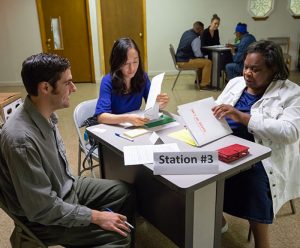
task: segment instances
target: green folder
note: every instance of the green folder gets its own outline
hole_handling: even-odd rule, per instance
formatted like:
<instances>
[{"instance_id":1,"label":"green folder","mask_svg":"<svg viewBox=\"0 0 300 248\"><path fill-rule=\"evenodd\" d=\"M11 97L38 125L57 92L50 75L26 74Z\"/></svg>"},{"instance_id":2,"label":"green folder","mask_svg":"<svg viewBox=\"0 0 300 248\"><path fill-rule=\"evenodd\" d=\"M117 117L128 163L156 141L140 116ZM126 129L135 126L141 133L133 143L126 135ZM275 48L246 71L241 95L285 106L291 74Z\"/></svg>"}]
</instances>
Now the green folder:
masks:
<instances>
[{"instance_id":1,"label":"green folder","mask_svg":"<svg viewBox=\"0 0 300 248\"><path fill-rule=\"evenodd\" d=\"M156 127L162 125L166 124L177 121L173 118L167 115L164 114L160 116L159 119L152 121L144 125L145 127L150 128Z\"/></svg>"}]
</instances>

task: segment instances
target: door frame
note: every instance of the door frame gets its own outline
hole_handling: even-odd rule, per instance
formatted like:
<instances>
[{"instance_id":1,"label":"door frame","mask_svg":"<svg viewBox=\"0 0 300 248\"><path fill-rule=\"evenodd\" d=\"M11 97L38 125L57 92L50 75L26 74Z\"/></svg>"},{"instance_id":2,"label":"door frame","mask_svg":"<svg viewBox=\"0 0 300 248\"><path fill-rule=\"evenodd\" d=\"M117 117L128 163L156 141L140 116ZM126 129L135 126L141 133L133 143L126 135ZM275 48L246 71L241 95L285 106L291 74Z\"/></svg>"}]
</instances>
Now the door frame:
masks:
<instances>
[{"instance_id":1,"label":"door frame","mask_svg":"<svg viewBox=\"0 0 300 248\"><path fill-rule=\"evenodd\" d=\"M96 0L96 5L98 29L98 42L101 67L100 71L101 75L105 75L105 68L104 49L104 39L102 25L102 15L100 0L98 0L97 2ZM143 61L144 65L144 69L147 73L148 69L148 63L147 48L147 44L146 15L146 0L142 0L142 4L143 18L142 23L143 21L143 38L144 56Z\"/></svg>"},{"instance_id":2,"label":"door frame","mask_svg":"<svg viewBox=\"0 0 300 248\"><path fill-rule=\"evenodd\" d=\"M95 73L94 66L94 58L92 40L91 26L90 13L90 9L89 0L85 0L86 9L87 25L88 38L90 61L90 67L91 71L92 83L96 83ZM36 5L39 23L41 39L42 47L43 52L47 53L48 49L47 50L46 37L46 32L45 28L44 17L42 7L42 0L36 0Z\"/></svg>"}]
</instances>

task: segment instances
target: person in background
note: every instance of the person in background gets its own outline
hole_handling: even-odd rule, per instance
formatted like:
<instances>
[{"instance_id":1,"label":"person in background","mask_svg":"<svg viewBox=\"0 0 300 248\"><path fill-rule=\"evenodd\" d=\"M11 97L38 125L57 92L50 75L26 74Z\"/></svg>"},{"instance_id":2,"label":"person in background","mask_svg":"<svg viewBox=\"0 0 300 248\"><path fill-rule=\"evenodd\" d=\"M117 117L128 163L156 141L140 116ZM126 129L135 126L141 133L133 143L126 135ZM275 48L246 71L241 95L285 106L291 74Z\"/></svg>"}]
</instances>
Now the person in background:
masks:
<instances>
[{"instance_id":1,"label":"person in background","mask_svg":"<svg viewBox=\"0 0 300 248\"><path fill-rule=\"evenodd\" d=\"M176 60L178 65L183 68L192 66L195 68L199 68L203 70L198 70L198 78L201 79L200 88L204 90L208 89L212 89L211 82L211 72L212 64L211 60L205 58L201 50L201 36L204 30L204 26L202 22L198 21L193 24L193 28L188 30L184 32L181 38L177 49L176 56Z\"/></svg>"},{"instance_id":2,"label":"person in background","mask_svg":"<svg viewBox=\"0 0 300 248\"><path fill-rule=\"evenodd\" d=\"M219 30L218 30L220 23L220 17L216 14L214 14L211 19L211 22L209 27L205 29L204 28L203 34L201 38L202 43L202 47L207 46L220 45ZM204 53L208 55L207 51L204 51ZM210 55L209 58L211 57Z\"/></svg>"},{"instance_id":3,"label":"person in background","mask_svg":"<svg viewBox=\"0 0 300 248\"><path fill-rule=\"evenodd\" d=\"M243 23L238 23L235 30L236 38L241 41L236 45L231 44L227 44L227 46L231 48L231 50L233 62L231 63L226 64L225 68L226 72L227 80L229 80L235 77L240 76L241 76L243 69L244 58L244 54L248 46L252 43L256 41L256 39L253 35L248 33L247 28L247 24Z\"/></svg>"},{"instance_id":4,"label":"person in background","mask_svg":"<svg viewBox=\"0 0 300 248\"><path fill-rule=\"evenodd\" d=\"M201 38L202 42L202 49L203 53L208 56L208 58L212 60L212 52L207 49L203 48L203 47L208 46L213 46L220 45L219 29L218 31L218 29L220 25L220 17L216 14L214 14L211 19L211 23L209 27L205 29L204 28L203 34ZM220 55L220 68L221 70L225 70L225 65L232 62L232 55L230 51L224 50Z\"/></svg>"},{"instance_id":5,"label":"person in background","mask_svg":"<svg viewBox=\"0 0 300 248\"><path fill-rule=\"evenodd\" d=\"M256 248L270 248L268 229L275 215L284 203L300 196L300 157L299 153L300 137L300 86L288 80L289 72L284 60L281 48L273 42L263 40L251 44L246 51L243 72L243 76L237 77L229 81L224 90L216 101L218 105L212 109L215 117L219 119L225 117L236 136L270 147L272 151L271 156L256 164L250 169L225 180L224 203L224 212L248 220L254 236Z\"/></svg>"},{"instance_id":6,"label":"person in background","mask_svg":"<svg viewBox=\"0 0 300 248\"><path fill-rule=\"evenodd\" d=\"M114 43L110 58L110 73L104 76L101 82L99 96L96 107L95 114L99 123L116 124L128 122L135 126L142 126L149 121L148 119L136 114L127 113L132 111L139 110L141 106L143 98L146 102L150 88L150 81L147 74L144 72L141 59L140 52L134 40L127 38L121 38ZM160 109L166 108L169 99L168 95L164 93L158 95L157 99Z\"/></svg>"},{"instance_id":7,"label":"person in background","mask_svg":"<svg viewBox=\"0 0 300 248\"><path fill-rule=\"evenodd\" d=\"M40 239L47 245L61 245L67 247L130 247L131 239L131 230L125 221L132 222L134 217L134 195L131 191L130 186L123 182L85 177L75 177L71 174L67 160L65 148L57 126L58 119L54 111L70 107L70 95L77 90L73 82L69 60L55 55L42 53L28 57L23 63L21 75L25 87L28 94L24 102L8 120L5 124L0 134L0 186L5 200L5 204L11 213L16 216ZM114 212L107 211L109 207Z\"/></svg>"}]
</instances>

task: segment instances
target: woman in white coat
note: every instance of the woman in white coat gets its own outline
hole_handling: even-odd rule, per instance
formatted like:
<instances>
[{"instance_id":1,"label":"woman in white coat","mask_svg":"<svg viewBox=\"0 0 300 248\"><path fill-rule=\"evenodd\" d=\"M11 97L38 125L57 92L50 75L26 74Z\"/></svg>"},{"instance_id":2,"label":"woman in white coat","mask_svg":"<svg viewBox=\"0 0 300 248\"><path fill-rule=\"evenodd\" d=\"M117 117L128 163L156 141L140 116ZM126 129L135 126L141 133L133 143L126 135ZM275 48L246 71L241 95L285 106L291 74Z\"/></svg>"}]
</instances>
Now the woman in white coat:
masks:
<instances>
[{"instance_id":1,"label":"woman in white coat","mask_svg":"<svg viewBox=\"0 0 300 248\"><path fill-rule=\"evenodd\" d=\"M270 242L268 232L268 226L272 223L274 216L285 202L300 196L300 160L299 156L300 118L300 86L288 80L289 72L284 60L281 48L272 42L268 41L259 41L250 45L246 51L244 63L243 76L231 79L217 100L217 106L212 109L217 119L225 117L235 135L272 148L272 153L270 157L256 164L250 169L226 180L224 196L224 212L248 220L254 235L256 248L270 248Z\"/></svg>"}]
</instances>

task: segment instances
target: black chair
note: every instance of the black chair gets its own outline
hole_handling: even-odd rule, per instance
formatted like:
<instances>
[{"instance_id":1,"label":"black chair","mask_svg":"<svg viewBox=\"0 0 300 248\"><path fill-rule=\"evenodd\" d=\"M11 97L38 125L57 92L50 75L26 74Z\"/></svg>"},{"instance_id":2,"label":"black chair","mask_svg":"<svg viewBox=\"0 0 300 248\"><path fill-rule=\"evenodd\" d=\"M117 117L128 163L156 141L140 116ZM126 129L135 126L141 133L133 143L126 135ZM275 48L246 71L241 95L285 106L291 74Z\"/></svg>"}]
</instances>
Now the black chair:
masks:
<instances>
[{"instance_id":1,"label":"black chair","mask_svg":"<svg viewBox=\"0 0 300 248\"><path fill-rule=\"evenodd\" d=\"M47 248L48 246L46 245L34 234L20 221L18 217L12 214L6 206L4 197L0 188L0 208L2 208L7 215L14 221L15 227L12 233L10 238L10 242L12 246L12 248Z\"/></svg>"},{"instance_id":2,"label":"black chair","mask_svg":"<svg viewBox=\"0 0 300 248\"><path fill-rule=\"evenodd\" d=\"M175 50L172 44L170 44L169 47L169 49L172 59L175 69L178 70L178 73L172 87L172 91L173 90L180 74L183 71L195 71L196 77L197 86L199 86L199 81L198 74L197 72L202 69L196 68L195 68L191 66L187 68L184 68L180 67L176 61L175 52Z\"/></svg>"}]
</instances>

